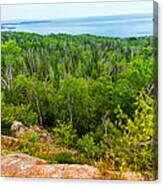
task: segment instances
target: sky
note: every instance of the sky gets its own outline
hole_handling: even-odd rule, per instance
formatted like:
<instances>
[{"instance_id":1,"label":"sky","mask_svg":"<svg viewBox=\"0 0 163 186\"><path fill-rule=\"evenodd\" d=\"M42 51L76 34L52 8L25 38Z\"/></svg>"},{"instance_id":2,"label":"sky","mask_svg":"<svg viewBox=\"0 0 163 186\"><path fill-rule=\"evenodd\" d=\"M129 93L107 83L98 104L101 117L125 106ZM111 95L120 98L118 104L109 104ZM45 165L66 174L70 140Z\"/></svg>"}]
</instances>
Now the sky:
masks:
<instances>
[{"instance_id":1,"label":"sky","mask_svg":"<svg viewBox=\"0 0 163 186\"><path fill-rule=\"evenodd\" d=\"M133 2L110 2L88 3L65 3L43 4L29 4L5 5L1 5L1 17L2 21L5 20L25 20L23 19L32 20L52 19L65 18L72 18L96 16L114 15L129 14L148 13L152 13L153 9L153 1L137 1Z\"/></svg>"}]
</instances>

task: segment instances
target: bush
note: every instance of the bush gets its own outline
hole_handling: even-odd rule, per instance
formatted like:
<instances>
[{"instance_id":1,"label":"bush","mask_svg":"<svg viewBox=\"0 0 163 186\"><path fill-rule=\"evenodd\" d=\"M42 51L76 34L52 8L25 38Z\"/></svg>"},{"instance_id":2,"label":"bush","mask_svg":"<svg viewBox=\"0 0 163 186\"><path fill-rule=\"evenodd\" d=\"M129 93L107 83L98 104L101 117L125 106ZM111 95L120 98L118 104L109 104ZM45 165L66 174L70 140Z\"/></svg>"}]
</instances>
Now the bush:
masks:
<instances>
[{"instance_id":1,"label":"bush","mask_svg":"<svg viewBox=\"0 0 163 186\"><path fill-rule=\"evenodd\" d=\"M52 129L53 133L53 137L57 145L58 144L63 145L67 147L73 147L75 145L77 138L76 130L72 128L74 127L73 126L72 123L58 123L58 125L54 128Z\"/></svg>"},{"instance_id":2,"label":"bush","mask_svg":"<svg viewBox=\"0 0 163 186\"><path fill-rule=\"evenodd\" d=\"M154 99L150 97L146 94L143 91L136 99L135 105L137 106L133 118L129 118L123 111L119 106L116 110L117 119L114 128L116 125L119 129L119 136L114 133L110 132L107 136L108 145L111 146L109 150L113 152L114 156L113 160L116 168L122 171L127 168L130 168L136 171L151 171L156 170L157 150L157 124L155 118L156 118L154 108Z\"/></svg>"},{"instance_id":3,"label":"bush","mask_svg":"<svg viewBox=\"0 0 163 186\"><path fill-rule=\"evenodd\" d=\"M23 104L16 106L12 104L9 104L2 107L2 127L7 128L9 128L13 121L16 120L17 120L27 125L33 125L38 123L37 114L37 113L32 111L29 105L23 105Z\"/></svg>"},{"instance_id":4,"label":"bush","mask_svg":"<svg viewBox=\"0 0 163 186\"><path fill-rule=\"evenodd\" d=\"M77 143L76 147L79 152L83 155L84 155L85 159L86 157L88 161L92 162L96 161L105 154L106 150L106 147L104 146L100 143L96 144L94 139L94 135L91 131L90 133L88 133L77 141Z\"/></svg>"}]
</instances>

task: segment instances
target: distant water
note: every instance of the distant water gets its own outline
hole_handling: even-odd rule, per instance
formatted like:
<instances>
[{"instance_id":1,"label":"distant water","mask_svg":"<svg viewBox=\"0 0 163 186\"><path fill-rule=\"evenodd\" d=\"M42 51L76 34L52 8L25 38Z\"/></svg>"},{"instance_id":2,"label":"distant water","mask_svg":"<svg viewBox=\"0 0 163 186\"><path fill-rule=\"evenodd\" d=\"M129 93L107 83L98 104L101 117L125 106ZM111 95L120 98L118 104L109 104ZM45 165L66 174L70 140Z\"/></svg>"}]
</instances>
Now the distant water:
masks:
<instances>
[{"instance_id":1,"label":"distant water","mask_svg":"<svg viewBox=\"0 0 163 186\"><path fill-rule=\"evenodd\" d=\"M86 34L86 33L95 35L99 36L118 37L136 37L153 35L153 23L154 19L152 14L133 14L131 15L126 15L104 16L93 17L81 18L68 18L64 19L44 20L28 20L3 21L1 25L2 29L2 30L21 31L29 32L33 32L45 35L46 34L52 33L56 33L79 34Z\"/></svg>"}]
</instances>

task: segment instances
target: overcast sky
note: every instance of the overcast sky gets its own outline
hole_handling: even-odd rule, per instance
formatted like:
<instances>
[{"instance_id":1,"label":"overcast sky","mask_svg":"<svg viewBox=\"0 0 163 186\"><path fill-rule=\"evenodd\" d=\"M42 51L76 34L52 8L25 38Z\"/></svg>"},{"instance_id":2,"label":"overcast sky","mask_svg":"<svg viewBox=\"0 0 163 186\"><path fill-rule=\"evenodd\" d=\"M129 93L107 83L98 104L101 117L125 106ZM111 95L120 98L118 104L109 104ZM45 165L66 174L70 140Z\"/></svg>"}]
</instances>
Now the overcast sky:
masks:
<instances>
[{"instance_id":1,"label":"overcast sky","mask_svg":"<svg viewBox=\"0 0 163 186\"><path fill-rule=\"evenodd\" d=\"M2 5L1 8L1 16L2 20L7 20L28 19L33 19L37 20L44 19L67 18L72 17L80 17L97 16L110 15L114 15L138 13L152 13L153 7L153 1L142 1L136 2L111 2L89 3L67 3L45 4L38 4L6 5Z\"/></svg>"}]
</instances>

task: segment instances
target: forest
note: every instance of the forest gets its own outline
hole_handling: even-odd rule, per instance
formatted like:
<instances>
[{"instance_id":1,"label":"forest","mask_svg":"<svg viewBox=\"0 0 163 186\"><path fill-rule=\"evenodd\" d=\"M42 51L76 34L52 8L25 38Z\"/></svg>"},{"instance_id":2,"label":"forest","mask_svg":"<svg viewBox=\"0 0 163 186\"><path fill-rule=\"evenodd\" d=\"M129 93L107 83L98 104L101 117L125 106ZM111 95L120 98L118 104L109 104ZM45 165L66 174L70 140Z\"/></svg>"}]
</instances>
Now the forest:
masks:
<instances>
[{"instance_id":1,"label":"forest","mask_svg":"<svg viewBox=\"0 0 163 186\"><path fill-rule=\"evenodd\" d=\"M121 171L130 170L137 171L150 176L156 174L157 166L157 46L157 38L150 36L135 38L111 38L86 34L80 35L57 34L41 35L33 33L17 32L2 32L1 37L1 50L2 54L1 63L1 110L2 134L10 136L10 128L14 120L19 121L28 126L36 126L46 129L55 139L52 145L74 150L79 153L79 157L74 157L69 153L60 153L60 156L47 155L42 152L38 153L32 149L36 148L37 134L33 133L25 137L33 142L33 148L28 144L26 138L22 142L25 148L19 147L14 147L16 151L25 153L48 160L53 163L74 163L94 165L99 167L102 172L108 169ZM2 154L11 153L12 149L4 152L2 148ZM37 148L45 148L42 144L37 144Z\"/></svg>"}]
</instances>

